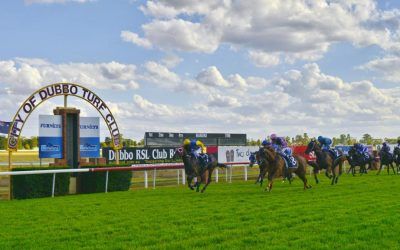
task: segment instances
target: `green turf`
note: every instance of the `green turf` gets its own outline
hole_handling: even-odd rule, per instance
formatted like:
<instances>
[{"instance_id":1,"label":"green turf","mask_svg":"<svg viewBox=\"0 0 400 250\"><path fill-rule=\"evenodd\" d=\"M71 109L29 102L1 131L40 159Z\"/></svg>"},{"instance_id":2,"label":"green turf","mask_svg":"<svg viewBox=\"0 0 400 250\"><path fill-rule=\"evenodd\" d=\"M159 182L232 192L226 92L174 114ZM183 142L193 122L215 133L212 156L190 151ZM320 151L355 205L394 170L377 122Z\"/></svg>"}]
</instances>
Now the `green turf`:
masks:
<instances>
[{"instance_id":1,"label":"green turf","mask_svg":"<svg viewBox=\"0 0 400 250\"><path fill-rule=\"evenodd\" d=\"M400 176L383 174L379 177L372 173L361 177L343 176L337 186L329 186L329 180L320 175L322 183L313 186L311 190L303 191L302 185L298 179L291 185L277 181L271 193L266 193L252 182L212 183L205 194L195 193L184 187L170 187L103 194L82 195L4 202L0 202L0 249L24 249L29 248L52 249L73 248L101 249L105 248L122 249L246 249L395 249L400 247L400 196L398 192L400 184Z\"/></svg>"}]
</instances>

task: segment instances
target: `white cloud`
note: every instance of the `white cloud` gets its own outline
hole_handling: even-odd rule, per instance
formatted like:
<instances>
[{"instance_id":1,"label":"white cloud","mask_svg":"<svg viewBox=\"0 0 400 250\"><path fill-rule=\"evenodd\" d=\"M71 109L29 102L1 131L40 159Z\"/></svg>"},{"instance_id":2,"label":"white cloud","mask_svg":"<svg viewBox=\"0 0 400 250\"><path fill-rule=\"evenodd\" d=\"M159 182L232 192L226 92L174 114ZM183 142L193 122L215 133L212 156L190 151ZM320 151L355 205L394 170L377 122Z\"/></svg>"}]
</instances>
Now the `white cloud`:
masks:
<instances>
[{"instance_id":1,"label":"white cloud","mask_svg":"<svg viewBox=\"0 0 400 250\"><path fill-rule=\"evenodd\" d=\"M271 67L280 64L280 56L275 54L270 54L262 52L259 52L251 50L250 52L249 50L249 56L256 66L261 67Z\"/></svg>"},{"instance_id":2,"label":"white cloud","mask_svg":"<svg viewBox=\"0 0 400 250\"><path fill-rule=\"evenodd\" d=\"M160 86L168 88L174 88L179 85L181 81L180 77L175 73L171 71L165 66L156 62L152 61L148 61L150 62L145 63L144 67L146 70L143 79L149 82L157 84Z\"/></svg>"},{"instance_id":3,"label":"white cloud","mask_svg":"<svg viewBox=\"0 0 400 250\"><path fill-rule=\"evenodd\" d=\"M204 69L196 76L196 80L201 83L209 86L222 87L228 87L230 86L228 82L227 82L219 71L217 67L213 66L211 66L206 69Z\"/></svg>"},{"instance_id":4,"label":"white cloud","mask_svg":"<svg viewBox=\"0 0 400 250\"><path fill-rule=\"evenodd\" d=\"M250 59L259 67L271 67L283 62L292 63L299 60L314 61L319 60L329 49L333 43L344 42L363 47L373 45L378 46L387 51L400 51L400 11L396 9L388 10L380 10L374 0L347 0L325 1L316 0L304 1L259 0L253 1L243 1L221 0L203 1L155 0L148 1L140 9L150 17L150 21L142 26L145 38L156 47L165 50L171 50L213 53L223 44L248 51Z\"/></svg>"},{"instance_id":5,"label":"white cloud","mask_svg":"<svg viewBox=\"0 0 400 250\"><path fill-rule=\"evenodd\" d=\"M29 93L47 84L58 82L72 82L81 83L93 88L102 89L114 89L119 90L136 89L140 87L136 80L136 65L122 64L117 62L99 63L94 64L84 63L77 63L55 64L43 59L16 58L12 60L0 61L0 84L5 85L5 88L11 93L17 93L24 94Z\"/></svg>"},{"instance_id":6,"label":"white cloud","mask_svg":"<svg viewBox=\"0 0 400 250\"><path fill-rule=\"evenodd\" d=\"M122 31L121 33L121 37L123 41L130 42L135 44L141 47L147 48L148 49L152 47L152 46L151 42L147 39L143 38L140 38L138 34L128 31Z\"/></svg>"},{"instance_id":7,"label":"white cloud","mask_svg":"<svg viewBox=\"0 0 400 250\"><path fill-rule=\"evenodd\" d=\"M391 55L392 56L388 56L370 61L367 63L357 68L364 70L368 70L376 72L381 74L384 80L392 82L399 82L400 80L400 70L399 72L400 64L400 58L399 56Z\"/></svg>"},{"instance_id":8,"label":"white cloud","mask_svg":"<svg viewBox=\"0 0 400 250\"><path fill-rule=\"evenodd\" d=\"M183 59L178 56L174 54L168 54L168 55L164 57L161 61L161 63L165 65L168 68L173 68L180 64L183 60Z\"/></svg>"},{"instance_id":9,"label":"white cloud","mask_svg":"<svg viewBox=\"0 0 400 250\"><path fill-rule=\"evenodd\" d=\"M140 138L147 130L170 131L231 132L248 133L253 137L260 138L271 132L292 135L307 132L313 135L323 134L331 136L346 133L358 135L375 132L377 136L397 136L397 126L400 121L400 88L380 89L372 81L347 82L336 76L325 74L316 63L307 64L300 68L289 70L270 79L254 76L244 76L237 73L226 75L220 72L216 66L211 66L199 72L195 78L181 76L162 64L151 61L138 68L134 65L122 64L117 62L99 63L69 63L55 64L43 59L19 58L0 62L0 85L5 91L0 92L4 109L0 111L1 120L8 120L17 103L21 103L31 92L46 84L63 81L70 81L80 83L90 88L95 88L98 93L107 103L123 128L122 133L128 137ZM143 81L151 87L155 86L154 91L159 95L161 91L165 98L149 96L142 92L132 93L125 90L138 88ZM91 109L71 100L71 105L82 108L82 114L91 114ZM110 94L117 97L110 102L106 99ZM43 106L47 112L51 112L50 106Z\"/></svg>"}]
</instances>

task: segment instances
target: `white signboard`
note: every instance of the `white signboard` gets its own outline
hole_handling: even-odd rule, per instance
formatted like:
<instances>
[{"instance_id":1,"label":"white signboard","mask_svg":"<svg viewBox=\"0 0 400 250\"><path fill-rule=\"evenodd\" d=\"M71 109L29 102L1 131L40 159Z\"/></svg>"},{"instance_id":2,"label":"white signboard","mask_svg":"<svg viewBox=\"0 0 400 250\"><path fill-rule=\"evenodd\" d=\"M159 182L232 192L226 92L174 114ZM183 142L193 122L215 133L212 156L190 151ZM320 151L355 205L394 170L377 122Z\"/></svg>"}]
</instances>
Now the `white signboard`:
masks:
<instances>
[{"instance_id":1,"label":"white signboard","mask_svg":"<svg viewBox=\"0 0 400 250\"><path fill-rule=\"evenodd\" d=\"M60 115L39 115L39 137L62 137L62 116Z\"/></svg>"},{"instance_id":2,"label":"white signboard","mask_svg":"<svg viewBox=\"0 0 400 250\"><path fill-rule=\"evenodd\" d=\"M222 163L238 163L249 162L249 159L251 152L255 152L259 150L259 146L219 146L218 149L218 161Z\"/></svg>"}]
</instances>

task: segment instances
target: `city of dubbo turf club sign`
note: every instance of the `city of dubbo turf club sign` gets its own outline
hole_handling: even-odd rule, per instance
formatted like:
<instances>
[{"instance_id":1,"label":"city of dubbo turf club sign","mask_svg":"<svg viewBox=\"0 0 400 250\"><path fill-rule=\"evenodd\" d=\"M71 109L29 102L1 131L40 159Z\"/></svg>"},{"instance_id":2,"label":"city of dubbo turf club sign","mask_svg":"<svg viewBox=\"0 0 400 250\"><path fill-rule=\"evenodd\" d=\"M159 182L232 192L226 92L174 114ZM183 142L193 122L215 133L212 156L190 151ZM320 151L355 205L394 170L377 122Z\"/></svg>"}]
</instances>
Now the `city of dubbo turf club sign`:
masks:
<instances>
[{"instance_id":1,"label":"city of dubbo turf club sign","mask_svg":"<svg viewBox=\"0 0 400 250\"><path fill-rule=\"evenodd\" d=\"M17 149L18 140L24 125L28 118L35 108L45 101L53 97L60 96L74 96L82 99L90 103L102 116L108 127L113 143L113 147L117 149L121 148L122 144L120 144L120 133L115 119L110 110L103 100L90 90L82 86L71 83L58 83L49 85L38 90L23 102L16 114L12 122L12 127L9 132L8 145L8 150L12 151L16 151Z\"/></svg>"}]
</instances>

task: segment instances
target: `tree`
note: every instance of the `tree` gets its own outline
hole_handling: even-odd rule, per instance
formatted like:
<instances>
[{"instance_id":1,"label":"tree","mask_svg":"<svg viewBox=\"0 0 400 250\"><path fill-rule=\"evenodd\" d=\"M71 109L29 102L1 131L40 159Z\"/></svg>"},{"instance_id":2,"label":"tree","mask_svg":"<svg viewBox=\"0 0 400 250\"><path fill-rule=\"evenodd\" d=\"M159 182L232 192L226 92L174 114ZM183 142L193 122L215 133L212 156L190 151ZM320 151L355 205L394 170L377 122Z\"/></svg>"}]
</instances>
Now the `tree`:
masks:
<instances>
[{"instance_id":1,"label":"tree","mask_svg":"<svg viewBox=\"0 0 400 250\"><path fill-rule=\"evenodd\" d=\"M32 149L35 148L39 147L38 146L38 137L36 136L32 137L31 138L31 145L30 145Z\"/></svg>"},{"instance_id":2,"label":"tree","mask_svg":"<svg viewBox=\"0 0 400 250\"><path fill-rule=\"evenodd\" d=\"M362 140L361 138L360 142L368 145L372 145L372 143L373 139L371 135L367 134L365 134L362 136Z\"/></svg>"}]
</instances>

